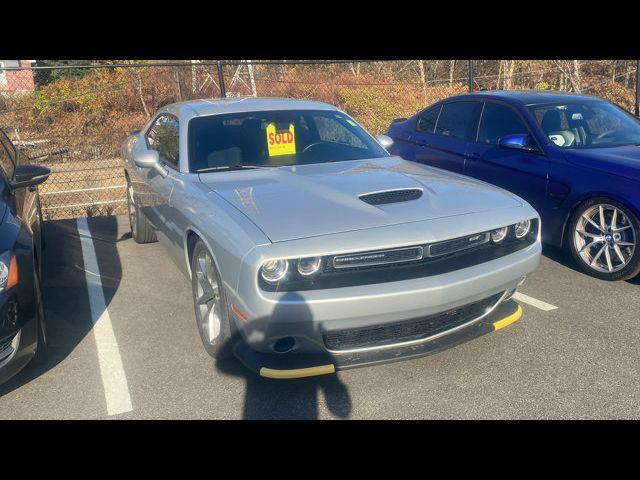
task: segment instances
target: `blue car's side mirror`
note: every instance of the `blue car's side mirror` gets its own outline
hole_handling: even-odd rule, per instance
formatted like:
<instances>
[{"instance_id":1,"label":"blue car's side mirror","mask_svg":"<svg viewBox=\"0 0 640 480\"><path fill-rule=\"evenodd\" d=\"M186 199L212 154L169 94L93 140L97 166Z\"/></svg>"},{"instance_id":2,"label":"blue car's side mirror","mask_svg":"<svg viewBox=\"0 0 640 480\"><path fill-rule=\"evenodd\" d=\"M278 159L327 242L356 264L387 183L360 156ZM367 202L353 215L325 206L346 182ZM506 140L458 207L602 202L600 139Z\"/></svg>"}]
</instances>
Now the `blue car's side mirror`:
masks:
<instances>
[{"instance_id":1,"label":"blue car's side mirror","mask_svg":"<svg viewBox=\"0 0 640 480\"><path fill-rule=\"evenodd\" d=\"M500 147L520 150L525 151L535 151L536 148L530 145L530 136L527 134L513 134L504 136L499 139L498 144Z\"/></svg>"}]
</instances>

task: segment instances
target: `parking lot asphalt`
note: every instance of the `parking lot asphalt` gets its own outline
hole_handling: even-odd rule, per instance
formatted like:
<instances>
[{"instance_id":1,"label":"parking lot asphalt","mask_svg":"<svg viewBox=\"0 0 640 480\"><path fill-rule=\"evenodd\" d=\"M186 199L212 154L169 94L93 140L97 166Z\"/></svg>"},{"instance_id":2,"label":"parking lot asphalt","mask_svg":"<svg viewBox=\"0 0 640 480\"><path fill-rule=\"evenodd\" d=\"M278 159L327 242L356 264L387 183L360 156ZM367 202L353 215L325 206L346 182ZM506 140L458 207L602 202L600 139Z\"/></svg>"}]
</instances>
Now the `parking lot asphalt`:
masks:
<instances>
[{"instance_id":1,"label":"parking lot asphalt","mask_svg":"<svg viewBox=\"0 0 640 480\"><path fill-rule=\"evenodd\" d=\"M520 289L524 314L520 320L503 329L433 355L407 361L340 372L334 375L294 380L272 380L255 376L234 360L216 364L202 348L194 318L190 285L159 244L138 245L131 239L127 217L95 217L87 221L65 220L47 222L43 291L51 345L48 360L41 366L28 368L0 387L0 419L85 419L108 418L133 419L343 418L364 419L581 419L640 418L639 394L640 390L640 281L606 283L576 271L570 258L560 250L546 249L540 265Z\"/></svg>"}]
</instances>

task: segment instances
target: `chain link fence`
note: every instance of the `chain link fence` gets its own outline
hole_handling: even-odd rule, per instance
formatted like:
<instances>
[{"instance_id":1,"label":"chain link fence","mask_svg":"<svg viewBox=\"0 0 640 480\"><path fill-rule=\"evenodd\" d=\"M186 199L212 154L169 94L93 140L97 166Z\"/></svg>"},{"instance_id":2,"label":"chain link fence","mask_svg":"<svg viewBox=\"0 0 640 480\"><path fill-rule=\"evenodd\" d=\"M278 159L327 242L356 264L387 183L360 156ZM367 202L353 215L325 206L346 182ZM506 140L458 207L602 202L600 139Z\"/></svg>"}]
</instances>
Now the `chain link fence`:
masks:
<instances>
[{"instance_id":1,"label":"chain link fence","mask_svg":"<svg viewBox=\"0 0 640 480\"><path fill-rule=\"evenodd\" d=\"M120 148L127 133L140 128L160 106L173 102L193 99L244 96L274 96L323 101L333 104L350 114L374 135L384 132L392 119L409 116L428 105L447 96L468 91L471 84L474 90L524 88L578 91L602 96L632 111L635 97L636 61L473 61L460 60L366 61L268 61L174 61L170 62L116 61L94 65L42 66L40 61L0 61L0 126L33 163L41 163L51 168L52 176L40 189L44 217L49 219L126 213L126 196Z\"/></svg>"}]
</instances>

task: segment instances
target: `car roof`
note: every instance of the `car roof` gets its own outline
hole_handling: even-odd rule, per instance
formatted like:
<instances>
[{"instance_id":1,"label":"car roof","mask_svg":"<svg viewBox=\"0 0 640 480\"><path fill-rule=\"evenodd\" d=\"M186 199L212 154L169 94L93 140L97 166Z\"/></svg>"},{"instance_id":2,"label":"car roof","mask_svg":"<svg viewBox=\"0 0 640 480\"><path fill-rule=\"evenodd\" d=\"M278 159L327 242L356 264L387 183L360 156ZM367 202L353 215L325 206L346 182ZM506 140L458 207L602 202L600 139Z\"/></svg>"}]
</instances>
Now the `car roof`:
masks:
<instances>
[{"instance_id":1,"label":"car roof","mask_svg":"<svg viewBox=\"0 0 640 480\"><path fill-rule=\"evenodd\" d=\"M576 93L542 90L497 90L495 91L483 91L464 94L449 98L492 98L505 100L513 103L514 102L527 106L540 104L544 104L564 102L573 102L577 100L586 101L605 101L598 97Z\"/></svg>"},{"instance_id":2,"label":"car roof","mask_svg":"<svg viewBox=\"0 0 640 480\"><path fill-rule=\"evenodd\" d=\"M178 115L181 114L189 117L204 116L229 113L238 113L256 111L285 110L339 110L334 106L321 102L309 101L285 98L257 97L233 97L231 98L208 99L184 101L166 105L161 109Z\"/></svg>"}]
</instances>

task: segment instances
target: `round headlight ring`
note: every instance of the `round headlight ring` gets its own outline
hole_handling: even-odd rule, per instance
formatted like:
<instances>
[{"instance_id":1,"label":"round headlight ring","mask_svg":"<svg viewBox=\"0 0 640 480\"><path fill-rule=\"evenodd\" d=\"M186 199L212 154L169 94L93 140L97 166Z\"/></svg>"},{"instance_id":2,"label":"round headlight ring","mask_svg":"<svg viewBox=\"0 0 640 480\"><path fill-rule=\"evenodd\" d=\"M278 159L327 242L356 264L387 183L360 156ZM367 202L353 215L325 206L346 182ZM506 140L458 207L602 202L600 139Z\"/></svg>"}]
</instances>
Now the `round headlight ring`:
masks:
<instances>
[{"instance_id":1,"label":"round headlight ring","mask_svg":"<svg viewBox=\"0 0 640 480\"><path fill-rule=\"evenodd\" d=\"M495 243L499 243L503 241L506 237L508 232L508 227L501 227L503 228L496 229L492 231L491 232L491 240Z\"/></svg>"},{"instance_id":2,"label":"round headlight ring","mask_svg":"<svg viewBox=\"0 0 640 480\"><path fill-rule=\"evenodd\" d=\"M300 275L307 277L313 275L319 271L322 261L321 257L309 257L305 258L302 258L297 261L297 270Z\"/></svg>"},{"instance_id":3,"label":"round headlight ring","mask_svg":"<svg viewBox=\"0 0 640 480\"><path fill-rule=\"evenodd\" d=\"M517 239L521 239L525 237L531 230L531 223L532 223L530 219L529 219L522 221L515 224L515 236Z\"/></svg>"},{"instance_id":4,"label":"round headlight ring","mask_svg":"<svg viewBox=\"0 0 640 480\"><path fill-rule=\"evenodd\" d=\"M261 275L263 279L267 282L272 283L276 283L282 280L286 275L288 271L289 262L286 260L269 260L264 262L261 268Z\"/></svg>"}]
</instances>

